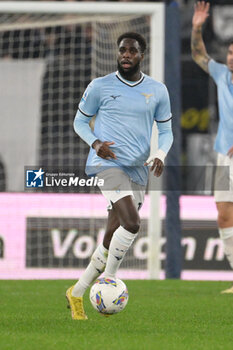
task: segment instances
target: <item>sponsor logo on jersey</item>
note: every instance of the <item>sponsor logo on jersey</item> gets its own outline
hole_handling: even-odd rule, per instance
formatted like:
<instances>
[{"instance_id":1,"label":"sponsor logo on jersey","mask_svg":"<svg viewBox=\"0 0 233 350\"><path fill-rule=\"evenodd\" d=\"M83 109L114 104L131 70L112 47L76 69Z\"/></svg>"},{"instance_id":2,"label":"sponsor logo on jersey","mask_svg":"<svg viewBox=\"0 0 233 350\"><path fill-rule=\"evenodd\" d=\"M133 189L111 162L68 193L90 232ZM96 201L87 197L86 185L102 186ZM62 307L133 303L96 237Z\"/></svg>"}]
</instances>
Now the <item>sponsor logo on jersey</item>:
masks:
<instances>
[{"instance_id":1,"label":"sponsor logo on jersey","mask_svg":"<svg viewBox=\"0 0 233 350\"><path fill-rule=\"evenodd\" d=\"M115 100L122 95L112 95L109 97L111 97Z\"/></svg>"}]
</instances>

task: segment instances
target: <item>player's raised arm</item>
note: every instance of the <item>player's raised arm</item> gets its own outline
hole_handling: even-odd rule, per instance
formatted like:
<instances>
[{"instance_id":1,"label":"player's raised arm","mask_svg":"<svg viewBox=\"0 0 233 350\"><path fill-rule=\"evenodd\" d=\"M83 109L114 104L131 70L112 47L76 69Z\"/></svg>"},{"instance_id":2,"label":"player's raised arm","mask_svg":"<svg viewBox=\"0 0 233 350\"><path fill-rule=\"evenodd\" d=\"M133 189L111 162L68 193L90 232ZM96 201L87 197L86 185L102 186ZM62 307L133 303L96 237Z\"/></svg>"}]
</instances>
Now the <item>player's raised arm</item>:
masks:
<instances>
[{"instance_id":1,"label":"player's raised arm","mask_svg":"<svg viewBox=\"0 0 233 350\"><path fill-rule=\"evenodd\" d=\"M202 27L209 15L209 10L210 4L205 2L206 1L198 1L195 5L194 13L192 21L192 26L191 45L192 57L193 59L204 71L208 73L208 63L210 59L209 55L207 53L204 42L203 43L202 31Z\"/></svg>"}]
</instances>

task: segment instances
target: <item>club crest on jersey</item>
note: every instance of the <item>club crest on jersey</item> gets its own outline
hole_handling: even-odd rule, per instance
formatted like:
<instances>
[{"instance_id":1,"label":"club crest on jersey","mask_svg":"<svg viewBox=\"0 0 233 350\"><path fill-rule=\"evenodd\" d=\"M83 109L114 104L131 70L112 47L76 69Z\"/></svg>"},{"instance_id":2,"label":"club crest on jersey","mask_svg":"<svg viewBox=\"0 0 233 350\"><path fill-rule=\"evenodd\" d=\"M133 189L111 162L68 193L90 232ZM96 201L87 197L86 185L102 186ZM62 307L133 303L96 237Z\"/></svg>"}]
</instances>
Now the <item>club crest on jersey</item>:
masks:
<instances>
[{"instance_id":1,"label":"club crest on jersey","mask_svg":"<svg viewBox=\"0 0 233 350\"><path fill-rule=\"evenodd\" d=\"M155 94L151 94L141 93L145 98L146 100L147 105L149 102L150 97L151 97Z\"/></svg>"}]
</instances>

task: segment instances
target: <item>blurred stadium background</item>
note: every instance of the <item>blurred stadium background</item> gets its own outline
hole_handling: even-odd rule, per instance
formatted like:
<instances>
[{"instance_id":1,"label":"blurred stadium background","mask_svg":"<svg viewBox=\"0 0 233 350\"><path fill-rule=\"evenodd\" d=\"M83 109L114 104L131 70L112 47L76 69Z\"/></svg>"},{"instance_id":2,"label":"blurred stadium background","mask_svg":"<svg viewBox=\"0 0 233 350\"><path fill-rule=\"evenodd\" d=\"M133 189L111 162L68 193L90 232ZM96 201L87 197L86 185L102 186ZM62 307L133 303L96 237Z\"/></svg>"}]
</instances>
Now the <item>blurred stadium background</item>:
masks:
<instances>
[{"instance_id":1,"label":"blurred stadium background","mask_svg":"<svg viewBox=\"0 0 233 350\"><path fill-rule=\"evenodd\" d=\"M124 31L139 31L150 43L151 37L150 15L110 14L95 18L94 14L79 15L72 13L21 13L11 10L0 13L0 98L1 102L0 147L0 279L61 278L77 278L87 263L96 245L103 236L106 217L105 202L101 195L85 188L77 193L56 193L70 191L54 188L25 190L25 167L65 171L78 168L83 170L89 147L73 132L73 120L79 101L86 86L92 78L103 75L115 70L116 38ZM159 227L154 226L155 248L159 250L159 260L161 264L160 278L207 279L232 280L232 273L224 256L222 243L218 236L216 221L217 215L211 189L203 190L198 182L201 175L185 171L190 167L203 168L214 163L213 143L218 121L215 84L192 60L190 52L190 36L194 1L164 1L165 16L164 35L165 52L164 59L164 79L171 95L174 119L174 129L176 140L167 162L174 167L165 180L157 211L151 214L150 199L148 194L143 208L141 233L122 265L119 276L123 278L150 278L148 258L149 245L148 230L148 219L153 215L160 217L162 225L162 235L158 238ZM204 32L204 39L209 55L224 63L228 41L232 36L233 6L230 1L212 1L211 14ZM150 75L150 48L142 70ZM169 176L174 176L176 183L170 192ZM138 1L118 1L134 3Z\"/></svg>"}]
</instances>

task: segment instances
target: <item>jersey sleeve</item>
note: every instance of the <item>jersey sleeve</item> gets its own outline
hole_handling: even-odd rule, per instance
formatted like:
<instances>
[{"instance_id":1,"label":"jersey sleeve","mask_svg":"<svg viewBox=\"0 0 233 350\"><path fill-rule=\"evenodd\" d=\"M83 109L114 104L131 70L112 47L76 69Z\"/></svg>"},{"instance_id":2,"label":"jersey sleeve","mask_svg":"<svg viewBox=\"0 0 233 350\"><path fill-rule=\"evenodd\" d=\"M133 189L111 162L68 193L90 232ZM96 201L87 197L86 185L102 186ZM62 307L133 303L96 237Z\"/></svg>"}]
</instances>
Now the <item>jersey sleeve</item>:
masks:
<instances>
[{"instance_id":1,"label":"jersey sleeve","mask_svg":"<svg viewBox=\"0 0 233 350\"><path fill-rule=\"evenodd\" d=\"M98 81L98 79L95 79L88 85L83 95L79 104L79 111L84 115L87 117L93 117L97 112L99 108L100 104L100 89Z\"/></svg>"},{"instance_id":2,"label":"jersey sleeve","mask_svg":"<svg viewBox=\"0 0 233 350\"><path fill-rule=\"evenodd\" d=\"M75 117L74 122L74 129L77 134L91 147L92 144L98 139L92 131L89 124L90 120L89 118L88 118L79 111L81 110L78 110Z\"/></svg>"},{"instance_id":3,"label":"jersey sleeve","mask_svg":"<svg viewBox=\"0 0 233 350\"><path fill-rule=\"evenodd\" d=\"M161 87L158 98L158 104L156 108L154 118L156 122L165 122L171 119L172 115L171 116L171 111L170 100L167 88L166 87L164 84L161 84Z\"/></svg>"},{"instance_id":4,"label":"jersey sleeve","mask_svg":"<svg viewBox=\"0 0 233 350\"><path fill-rule=\"evenodd\" d=\"M210 76L211 76L217 84L218 81L225 72L227 68L226 65L219 63L218 64L215 60L211 59L208 64L208 68Z\"/></svg>"}]
</instances>

